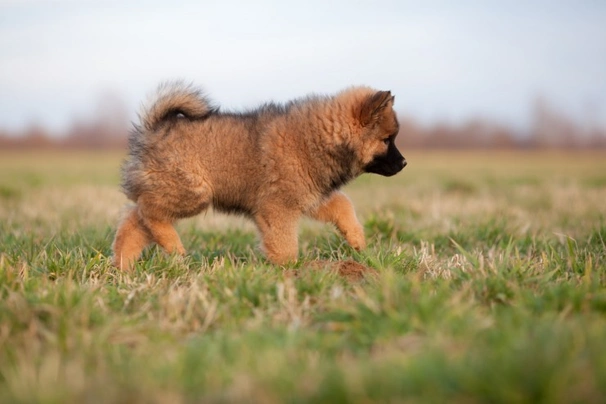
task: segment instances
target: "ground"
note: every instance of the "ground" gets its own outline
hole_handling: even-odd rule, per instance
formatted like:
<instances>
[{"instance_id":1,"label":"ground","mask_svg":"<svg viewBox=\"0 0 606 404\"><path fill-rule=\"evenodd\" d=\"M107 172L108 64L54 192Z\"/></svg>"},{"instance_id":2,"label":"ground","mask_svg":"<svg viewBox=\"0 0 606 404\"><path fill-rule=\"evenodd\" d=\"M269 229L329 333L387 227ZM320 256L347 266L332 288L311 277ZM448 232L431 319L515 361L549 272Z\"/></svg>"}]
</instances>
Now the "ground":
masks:
<instances>
[{"instance_id":1,"label":"ground","mask_svg":"<svg viewBox=\"0 0 606 404\"><path fill-rule=\"evenodd\" d=\"M179 223L178 230L189 253L185 259L167 256L155 248L149 249L133 272L122 272L110 266L109 253L115 226L126 200L119 192L120 152L0 152L0 402L80 403L85 402L325 402L425 401L440 402L604 402L606 388L606 152L441 152L403 151L410 165L393 178L364 175L346 188L364 224L369 247L360 254L349 248L330 227L305 220L300 231L300 262L283 268L269 265L257 251L254 227L244 219L210 213Z\"/></svg>"}]
</instances>

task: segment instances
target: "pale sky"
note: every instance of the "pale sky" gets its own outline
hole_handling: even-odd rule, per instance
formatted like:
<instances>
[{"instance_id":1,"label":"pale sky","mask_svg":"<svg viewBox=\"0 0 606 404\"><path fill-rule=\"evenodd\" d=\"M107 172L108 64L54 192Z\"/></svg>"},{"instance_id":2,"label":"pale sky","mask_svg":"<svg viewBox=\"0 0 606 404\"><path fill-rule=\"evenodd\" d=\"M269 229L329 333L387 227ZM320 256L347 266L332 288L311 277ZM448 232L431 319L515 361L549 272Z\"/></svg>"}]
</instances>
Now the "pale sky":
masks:
<instances>
[{"instance_id":1,"label":"pale sky","mask_svg":"<svg viewBox=\"0 0 606 404\"><path fill-rule=\"evenodd\" d=\"M249 108L270 100L281 102L310 93L331 93L352 85L362 84L394 92L398 111L426 123L442 120L457 122L479 116L520 127L528 124L533 100L540 95L576 119L594 118L606 125L606 0L468 1L304 1L264 0L258 1L0 0L0 128L19 130L34 122L60 132L76 117L92 117L101 97L121 99L132 118L145 97L163 80L182 79L201 85L218 104L227 109Z\"/></svg>"}]
</instances>

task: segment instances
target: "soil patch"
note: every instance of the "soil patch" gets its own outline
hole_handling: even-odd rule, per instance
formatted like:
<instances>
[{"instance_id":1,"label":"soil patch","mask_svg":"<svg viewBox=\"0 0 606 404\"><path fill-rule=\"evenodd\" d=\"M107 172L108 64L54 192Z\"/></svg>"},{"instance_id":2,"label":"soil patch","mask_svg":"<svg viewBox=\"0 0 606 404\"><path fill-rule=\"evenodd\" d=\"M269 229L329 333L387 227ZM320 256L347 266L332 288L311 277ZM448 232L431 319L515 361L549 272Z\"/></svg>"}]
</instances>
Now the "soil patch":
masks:
<instances>
[{"instance_id":1,"label":"soil patch","mask_svg":"<svg viewBox=\"0 0 606 404\"><path fill-rule=\"evenodd\" d=\"M287 274L291 276L298 276L305 271L312 270L324 270L333 271L349 281L359 281L364 279L369 276L374 276L378 275L377 270L359 263L352 260L339 261L315 260L308 263L296 270L288 270Z\"/></svg>"}]
</instances>

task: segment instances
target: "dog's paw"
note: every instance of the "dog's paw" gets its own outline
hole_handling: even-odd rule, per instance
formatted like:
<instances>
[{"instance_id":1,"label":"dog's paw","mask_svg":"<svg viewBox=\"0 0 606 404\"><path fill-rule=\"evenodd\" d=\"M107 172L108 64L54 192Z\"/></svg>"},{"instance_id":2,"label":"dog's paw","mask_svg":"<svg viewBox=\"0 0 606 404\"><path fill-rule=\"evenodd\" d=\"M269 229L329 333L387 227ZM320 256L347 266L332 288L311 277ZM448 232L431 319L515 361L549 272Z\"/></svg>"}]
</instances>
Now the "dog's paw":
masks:
<instances>
[{"instance_id":1,"label":"dog's paw","mask_svg":"<svg viewBox=\"0 0 606 404\"><path fill-rule=\"evenodd\" d=\"M361 227L353 231L352 231L345 235L346 240L351 247L358 251L360 251L366 248L366 243L364 233Z\"/></svg>"}]
</instances>

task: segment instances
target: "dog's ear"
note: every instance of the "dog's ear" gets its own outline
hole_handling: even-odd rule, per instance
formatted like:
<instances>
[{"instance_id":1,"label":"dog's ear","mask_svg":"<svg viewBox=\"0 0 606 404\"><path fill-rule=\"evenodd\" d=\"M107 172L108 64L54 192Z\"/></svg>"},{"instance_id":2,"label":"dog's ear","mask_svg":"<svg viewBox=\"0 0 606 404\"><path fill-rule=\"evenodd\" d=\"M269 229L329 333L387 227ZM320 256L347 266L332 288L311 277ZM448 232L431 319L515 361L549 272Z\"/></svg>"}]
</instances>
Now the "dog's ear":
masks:
<instances>
[{"instance_id":1,"label":"dog's ear","mask_svg":"<svg viewBox=\"0 0 606 404\"><path fill-rule=\"evenodd\" d=\"M391 91L378 91L364 100L360 106L359 113L359 120L362 126L367 126L377 121L382 111L387 107L392 105L395 97L391 95Z\"/></svg>"}]
</instances>

